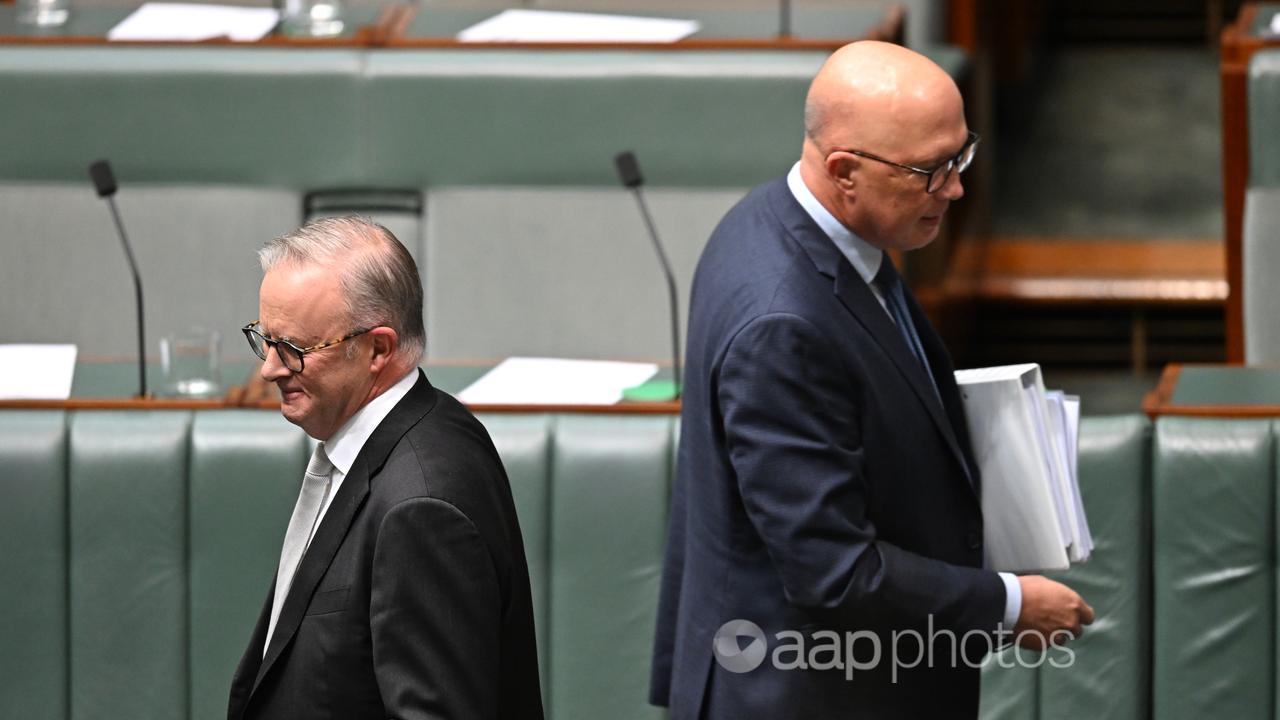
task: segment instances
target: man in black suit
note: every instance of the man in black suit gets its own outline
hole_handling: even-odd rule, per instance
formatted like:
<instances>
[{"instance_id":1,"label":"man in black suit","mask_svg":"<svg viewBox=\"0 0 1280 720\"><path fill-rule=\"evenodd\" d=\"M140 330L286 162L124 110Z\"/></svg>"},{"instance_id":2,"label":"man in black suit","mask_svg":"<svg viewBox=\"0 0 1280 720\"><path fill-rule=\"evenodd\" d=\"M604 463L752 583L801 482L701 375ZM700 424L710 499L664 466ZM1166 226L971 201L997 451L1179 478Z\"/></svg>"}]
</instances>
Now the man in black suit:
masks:
<instances>
[{"instance_id":1,"label":"man in black suit","mask_svg":"<svg viewBox=\"0 0 1280 720\"><path fill-rule=\"evenodd\" d=\"M421 283L412 257L387 229L357 217L319 220L267 244L259 254L265 273L260 292L260 318L244 329L252 348L264 361L260 375L280 388L282 414L318 441L287 531L276 579L232 682L228 718L256 718L413 719L542 718L529 579L520 530L507 477L491 440L477 419L452 397L432 387L418 367L424 348Z\"/></svg>"},{"instance_id":2,"label":"man in black suit","mask_svg":"<svg viewBox=\"0 0 1280 720\"><path fill-rule=\"evenodd\" d=\"M823 65L806 98L803 156L788 175L757 188L726 215L703 251L692 289L682 429L652 669L651 702L670 707L670 718L974 718L977 713L980 662L1002 629L1025 632L1020 641L1030 646L1081 632L1093 612L1073 590L1040 576L1020 578L983 569L980 484L949 356L895 271L886 250L909 251L932 242L949 203L963 196L960 175L972 159L978 138L967 130L960 93L946 73L921 55L892 44L863 42L840 49Z\"/></svg>"}]
</instances>

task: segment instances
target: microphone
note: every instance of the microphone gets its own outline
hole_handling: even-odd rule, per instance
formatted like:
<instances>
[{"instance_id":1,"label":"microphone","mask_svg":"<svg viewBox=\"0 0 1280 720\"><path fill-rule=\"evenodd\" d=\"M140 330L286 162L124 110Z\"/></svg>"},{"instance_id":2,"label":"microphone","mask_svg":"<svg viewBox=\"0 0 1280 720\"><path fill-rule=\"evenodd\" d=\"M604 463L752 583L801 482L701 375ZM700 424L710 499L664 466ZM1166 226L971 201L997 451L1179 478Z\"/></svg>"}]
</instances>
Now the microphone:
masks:
<instances>
[{"instance_id":1,"label":"microphone","mask_svg":"<svg viewBox=\"0 0 1280 720\"><path fill-rule=\"evenodd\" d=\"M792 35L791 24L791 0L780 0L780 15L779 38L788 38Z\"/></svg>"},{"instance_id":2,"label":"microphone","mask_svg":"<svg viewBox=\"0 0 1280 720\"><path fill-rule=\"evenodd\" d=\"M653 246L665 276L668 291L672 345L674 386L669 393L662 393L672 399L680 399L682 387L681 379L678 299L675 278L644 199L642 191L643 179L636 157L630 150L615 155L614 161L622 184L633 191Z\"/></svg>"},{"instance_id":3,"label":"microphone","mask_svg":"<svg viewBox=\"0 0 1280 720\"><path fill-rule=\"evenodd\" d=\"M89 166L89 175L95 187L98 196L106 200L112 216L132 274L135 292L137 320L139 387L138 398L147 398L146 381L144 311L142 285L133 253L113 197L117 191L118 186L108 161L100 159Z\"/></svg>"}]
</instances>

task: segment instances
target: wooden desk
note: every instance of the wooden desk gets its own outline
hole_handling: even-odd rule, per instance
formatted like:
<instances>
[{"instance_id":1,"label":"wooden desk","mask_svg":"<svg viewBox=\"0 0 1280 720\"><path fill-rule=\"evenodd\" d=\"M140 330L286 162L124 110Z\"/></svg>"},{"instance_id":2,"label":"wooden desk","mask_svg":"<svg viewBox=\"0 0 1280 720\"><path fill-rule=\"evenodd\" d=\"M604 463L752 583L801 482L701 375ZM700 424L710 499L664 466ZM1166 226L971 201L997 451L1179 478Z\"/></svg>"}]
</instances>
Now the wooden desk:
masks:
<instances>
[{"instance_id":1,"label":"wooden desk","mask_svg":"<svg viewBox=\"0 0 1280 720\"><path fill-rule=\"evenodd\" d=\"M675 43L461 43L455 37L462 30L499 12L500 8L457 8L422 6L416 3L396 2L379 7L347 7L346 14L347 30L337 38L305 38L273 34L255 43L237 43L223 38L196 43L119 43L106 40L107 32L127 16L134 8L106 7L73 7L67 24L57 28L33 28L16 24L16 6L0 4L0 44L243 45L294 47L382 47L453 49L637 50L833 50L855 39L873 39L902 43L905 12L901 6L894 4L831 8L795 9L792 36L777 37L778 15L773 9L689 9L674 13L647 13L699 20L703 30L691 37Z\"/></svg>"},{"instance_id":2,"label":"wooden desk","mask_svg":"<svg viewBox=\"0 0 1280 720\"><path fill-rule=\"evenodd\" d=\"M0 45L111 45L174 46L197 45L307 47L361 47L382 45L390 32L390 28L406 5L394 4L381 7L355 7L346 9L346 28L342 34L333 38L306 38L272 34L259 41L251 43L236 42L223 38L194 43L186 42L125 42L109 41L106 36L110 29L126 18L135 8L127 7L72 7L68 21L64 25L54 28L37 28L18 24L16 6L0 4Z\"/></svg>"},{"instance_id":3,"label":"wooden desk","mask_svg":"<svg viewBox=\"0 0 1280 720\"><path fill-rule=\"evenodd\" d=\"M1266 368L1225 365L1190 365L1170 364L1164 371L1158 385L1143 399L1142 410L1153 420L1161 416L1183 416L1237 418L1257 418L1280 417L1280 368Z\"/></svg>"},{"instance_id":4,"label":"wooden desk","mask_svg":"<svg viewBox=\"0 0 1280 720\"><path fill-rule=\"evenodd\" d=\"M692 7L670 12L634 11L634 15L673 17L698 21L702 28L691 37L672 43L536 43L502 42L465 43L455 39L459 32L497 13L499 9L449 8L408 4L393 21L386 45L398 48L595 50L812 50L831 51L857 39L872 39L901 43L903 39L905 11L897 4L820 8L793 8L792 36L778 36L779 16L777 10L752 8L736 9L709 9Z\"/></svg>"},{"instance_id":5,"label":"wooden desk","mask_svg":"<svg viewBox=\"0 0 1280 720\"><path fill-rule=\"evenodd\" d=\"M1264 48L1280 46L1280 37L1266 36L1261 31L1269 24L1271 15L1280 10L1280 3L1249 3L1243 6L1236 21L1223 30L1221 37L1220 62L1224 223L1228 285L1230 289L1226 305L1227 361L1233 363L1244 363L1243 303L1241 293L1243 278L1242 248L1244 198L1248 182L1249 160L1247 78L1249 60L1254 53Z\"/></svg>"},{"instance_id":6,"label":"wooden desk","mask_svg":"<svg viewBox=\"0 0 1280 720\"><path fill-rule=\"evenodd\" d=\"M193 399L158 397L142 399L125 395L131 388L136 390L137 380L136 365L125 362L82 362L77 365L71 398L67 400L0 400L0 409L109 410L203 410L248 409L279 410L278 396L273 386L266 387L267 396L256 395L247 400L238 400L242 392L229 391L225 397L210 399ZM680 412L680 402L635 402L625 401L612 406L563 404L558 405L496 404L477 404L467 406L475 413L565 413L643 415L674 415ZM450 364L428 365L423 368L433 385L454 395L480 377L496 363L485 364ZM232 380L247 377L255 364L235 362L224 371L224 377ZM158 366L148 366L149 388L160 376ZM668 371L660 370L659 377L670 376Z\"/></svg>"}]
</instances>

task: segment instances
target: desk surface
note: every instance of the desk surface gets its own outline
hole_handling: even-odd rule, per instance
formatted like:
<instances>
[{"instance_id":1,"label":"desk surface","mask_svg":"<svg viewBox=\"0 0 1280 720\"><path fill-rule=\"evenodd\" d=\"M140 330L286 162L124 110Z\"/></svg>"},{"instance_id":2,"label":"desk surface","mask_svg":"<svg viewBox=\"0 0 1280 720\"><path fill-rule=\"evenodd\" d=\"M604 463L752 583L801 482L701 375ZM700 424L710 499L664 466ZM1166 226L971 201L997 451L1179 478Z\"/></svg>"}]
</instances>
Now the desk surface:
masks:
<instances>
[{"instance_id":1,"label":"desk surface","mask_svg":"<svg viewBox=\"0 0 1280 720\"><path fill-rule=\"evenodd\" d=\"M41 44L196 45L219 44L232 45L337 46L368 45L380 37L375 29L391 20L389 7L358 6L345 9L345 31L338 37L321 39L309 38L296 38L273 34L256 43L235 43L228 40L213 40L199 43L177 42L118 43L107 40L106 34L133 11L135 7L80 7L73 4L68 20L64 25L54 28L39 28L17 24L17 5L0 4L0 44Z\"/></svg>"},{"instance_id":2,"label":"desk surface","mask_svg":"<svg viewBox=\"0 0 1280 720\"><path fill-rule=\"evenodd\" d=\"M136 391L138 381L136 365L126 362L82 362L77 364L73 381L71 399L64 401L36 401L0 400L0 409L60 409L71 410L94 409L174 409L179 410L244 408L277 409L279 405L276 399L244 403L234 403L222 398L200 400L164 397L138 399L130 396ZM680 402L635 402L625 401L611 406L589 405L544 405L488 404L470 406L474 412L508 413L560 413L569 412L599 414L679 414ZM491 364L430 364L422 367L434 386L455 395L479 378L491 368ZM258 363L245 362L226 363L222 370L224 386L228 387L246 381ZM154 393L162 373L157 363L150 363L147 370L148 387ZM657 379L670 379L670 369L661 369Z\"/></svg>"},{"instance_id":3,"label":"desk surface","mask_svg":"<svg viewBox=\"0 0 1280 720\"><path fill-rule=\"evenodd\" d=\"M703 28L692 37L673 43L459 43L455 38L458 32L501 11L502 8L460 8L421 6L415 3L390 2L385 5L346 7L346 31L337 38L315 39L271 35L256 43L234 43L224 40L195 43L142 43L150 45L223 44L227 45L411 47L449 48L632 49L678 50L699 49L834 49L854 39L877 39L901 42L904 14L900 6L889 3L838 7L798 8L793 11L791 37L778 37L780 19L777 11L766 9L687 9L670 13L636 12L643 15L679 17L698 21ZM0 3L0 44L137 44L109 42L106 33L133 11L132 7L73 7L66 25L55 28L33 28L16 23L16 5Z\"/></svg>"},{"instance_id":4,"label":"desk surface","mask_svg":"<svg viewBox=\"0 0 1280 720\"><path fill-rule=\"evenodd\" d=\"M1271 368L1217 365L1186 365L1170 364L1165 370L1157 387L1143 401L1143 412L1153 418L1166 415L1212 417L1280 417L1280 368Z\"/></svg>"},{"instance_id":5,"label":"desk surface","mask_svg":"<svg viewBox=\"0 0 1280 720\"><path fill-rule=\"evenodd\" d=\"M388 39L388 45L394 47L446 47L463 48L526 47L603 49L643 47L649 49L833 49L855 39L863 38L900 41L903 28L903 15L900 6L885 3L838 7L793 8L790 37L779 37L780 17L778 10L756 8L728 9L686 8L668 12L600 12L605 14L667 17L699 21L701 30L688 38L674 43L460 43L454 39L459 32L499 12L496 8L447 8L415 5L402 17Z\"/></svg>"}]
</instances>

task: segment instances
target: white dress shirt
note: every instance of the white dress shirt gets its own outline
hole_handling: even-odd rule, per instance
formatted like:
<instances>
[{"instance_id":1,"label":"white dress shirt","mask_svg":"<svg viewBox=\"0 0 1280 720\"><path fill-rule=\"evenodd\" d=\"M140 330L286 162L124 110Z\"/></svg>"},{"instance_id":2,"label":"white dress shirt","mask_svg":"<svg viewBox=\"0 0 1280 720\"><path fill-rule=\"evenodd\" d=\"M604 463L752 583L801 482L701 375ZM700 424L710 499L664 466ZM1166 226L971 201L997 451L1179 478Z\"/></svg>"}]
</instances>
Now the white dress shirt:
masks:
<instances>
[{"instance_id":1,"label":"white dress shirt","mask_svg":"<svg viewBox=\"0 0 1280 720\"><path fill-rule=\"evenodd\" d=\"M418 368L413 369L395 384L361 408L325 442L326 455L334 467L330 475L331 487L322 505L316 522L313 527L318 529L323 518L360 451L374 431L398 403L407 395L418 379Z\"/></svg>"},{"instance_id":2,"label":"white dress shirt","mask_svg":"<svg viewBox=\"0 0 1280 720\"><path fill-rule=\"evenodd\" d=\"M804 183L800 170L800 163L796 162L787 176L788 187L797 201L818 226L833 242L868 286L882 307L885 308L885 300L876 285L872 282L885 259L885 253L859 237L827 210ZM1022 595L1019 581L1013 573L998 573L1006 588L1006 602L1002 629L1011 633L1015 627L1021 611ZM886 314L893 320L886 307Z\"/></svg>"}]
</instances>

